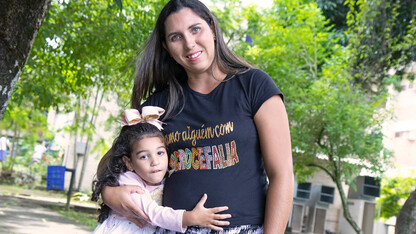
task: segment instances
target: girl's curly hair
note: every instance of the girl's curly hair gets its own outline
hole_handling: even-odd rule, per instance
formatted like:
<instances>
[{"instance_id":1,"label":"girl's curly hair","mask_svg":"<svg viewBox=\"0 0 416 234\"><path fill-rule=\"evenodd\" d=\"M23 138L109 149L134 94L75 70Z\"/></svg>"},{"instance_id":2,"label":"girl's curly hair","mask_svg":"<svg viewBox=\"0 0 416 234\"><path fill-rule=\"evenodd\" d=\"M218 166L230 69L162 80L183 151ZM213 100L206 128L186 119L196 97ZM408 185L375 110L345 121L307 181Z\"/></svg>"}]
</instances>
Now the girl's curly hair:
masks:
<instances>
[{"instance_id":1,"label":"girl's curly hair","mask_svg":"<svg viewBox=\"0 0 416 234\"><path fill-rule=\"evenodd\" d=\"M127 171L127 168L123 160L122 161L123 156L131 157L132 147L135 142L147 137L160 137L164 143L165 139L161 131L153 125L148 123L141 123L131 126L124 126L121 130L119 136L114 141L112 147L108 153L110 154L109 159L107 163L105 172L99 177L93 181L92 188L93 192L91 200L94 201L98 201L102 190L106 186L119 186L118 179L119 175ZM101 202L99 211L98 222L101 223L110 215L111 208Z\"/></svg>"}]
</instances>

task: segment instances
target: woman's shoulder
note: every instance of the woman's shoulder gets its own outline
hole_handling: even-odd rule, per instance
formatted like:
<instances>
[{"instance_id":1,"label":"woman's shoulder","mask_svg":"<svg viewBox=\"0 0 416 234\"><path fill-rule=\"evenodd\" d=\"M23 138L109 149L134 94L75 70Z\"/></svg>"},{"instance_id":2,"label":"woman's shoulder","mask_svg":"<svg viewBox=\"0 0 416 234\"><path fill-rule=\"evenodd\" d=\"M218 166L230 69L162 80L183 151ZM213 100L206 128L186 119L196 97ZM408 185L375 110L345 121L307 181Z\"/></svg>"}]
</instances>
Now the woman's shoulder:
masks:
<instances>
[{"instance_id":1,"label":"woman's shoulder","mask_svg":"<svg viewBox=\"0 0 416 234\"><path fill-rule=\"evenodd\" d=\"M264 101L262 97L268 98L273 95L277 94L283 96L282 92L280 91L275 82L267 73L259 69L254 68L240 74L236 77L239 85L244 91L248 97L261 97L262 102Z\"/></svg>"},{"instance_id":2,"label":"woman's shoulder","mask_svg":"<svg viewBox=\"0 0 416 234\"><path fill-rule=\"evenodd\" d=\"M245 72L237 75L236 76L237 79L241 85L250 87L255 86L266 84L271 85L275 85L271 77L265 72L261 70L256 68L252 68Z\"/></svg>"},{"instance_id":3,"label":"woman's shoulder","mask_svg":"<svg viewBox=\"0 0 416 234\"><path fill-rule=\"evenodd\" d=\"M255 68L254 68L247 70L248 71L242 73L238 75L238 77L246 79L257 79L257 78L261 79L270 78L270 77L267 73L262 70Z\"/></svg>"},{"instance_id":4,"label":"woman's shoulder","mask_svg":"<svg viewBox=\"0 0 416 234\"><path fill-rule=\"evenodd\" d=\"M166 107L168 98L168 88L165 89L157 92L156 92L149 96L146 100L142 105L143 106L158 106L164 108Z\"/></svg>"}]
</instances>

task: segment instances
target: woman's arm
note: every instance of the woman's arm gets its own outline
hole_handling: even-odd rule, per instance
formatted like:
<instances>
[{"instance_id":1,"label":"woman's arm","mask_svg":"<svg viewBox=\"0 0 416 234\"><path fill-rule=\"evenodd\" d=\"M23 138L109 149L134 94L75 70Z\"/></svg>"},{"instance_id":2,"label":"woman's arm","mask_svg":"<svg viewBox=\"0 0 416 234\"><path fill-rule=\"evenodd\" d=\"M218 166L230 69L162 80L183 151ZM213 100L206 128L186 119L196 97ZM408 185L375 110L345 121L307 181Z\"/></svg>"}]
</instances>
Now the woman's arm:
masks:
<instances>
[{"instance_id":1,"label":"woman's arm","mask_svg":"<svg viewBox=\"0 0 416 234\"><path fill-rule=\"evenodd\" d=\"M143 227L149 219L147 215L140 208L136 206L131 197L131 195L136 193L138 194L142 194L145 192L141 187L133 185L126 185L124 186L116 186L118 187L105 186L102 190L102 196L103 202L107 205L113 210L117 211L125 216L131 221L138 225L139 227Z\"/></svg>"},{"instance_id":2,"label":"woman's arm","mask_svg":"<svg viewBox=\"0 0 416 234\"><path fill-rule=\"evenodd\" d=\"M269 234L284 233L291 209L293 198L293 190L294 182L290 135L288 119L284 105L280 96L276 95L264 102L254 117L254 119L259 136L266 172L269 180L269 186L267 194L264 228L264 233Z\"/></svg>"}]
</instances>

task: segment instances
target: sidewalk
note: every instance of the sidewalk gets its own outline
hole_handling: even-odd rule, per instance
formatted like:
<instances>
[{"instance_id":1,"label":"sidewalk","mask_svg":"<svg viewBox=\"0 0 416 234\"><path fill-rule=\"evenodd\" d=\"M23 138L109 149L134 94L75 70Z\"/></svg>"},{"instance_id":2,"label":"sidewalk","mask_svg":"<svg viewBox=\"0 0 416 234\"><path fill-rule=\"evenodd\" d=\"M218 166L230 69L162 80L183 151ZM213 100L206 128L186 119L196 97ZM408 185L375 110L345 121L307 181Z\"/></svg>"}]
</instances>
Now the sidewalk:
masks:
<instances>
[{"instance_id":1,"label":"sidewalk","mask_svg":"<svg viewBox=\"0 0 416 234\"><path fill-rule=\"evenodd\" d=\"M47 208L48 205L58 205L65 206L66 200L62 198L44 197L37 195L33 196L33 195L28 196L15 194L10 194L0 193L0 233L11 234L11 233L20 234L37 234L68 233L81 234L92 233L92 230L65 217L57 212ZM75 207L77 209L85 209L93 212L98 208L93 204L87 204L74 201L71 201L71 207Z\"/></svg>"}]
</instances>

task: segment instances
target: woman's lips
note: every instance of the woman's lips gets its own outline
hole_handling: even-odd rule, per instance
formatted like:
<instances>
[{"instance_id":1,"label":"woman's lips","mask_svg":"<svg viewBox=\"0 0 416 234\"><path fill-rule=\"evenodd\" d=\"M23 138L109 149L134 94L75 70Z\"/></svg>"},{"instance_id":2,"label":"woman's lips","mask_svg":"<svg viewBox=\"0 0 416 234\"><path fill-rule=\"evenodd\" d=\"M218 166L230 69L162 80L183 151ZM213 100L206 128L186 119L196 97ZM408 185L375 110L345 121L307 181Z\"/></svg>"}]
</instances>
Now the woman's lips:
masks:
<instances>
[{"instance_id":1,"label":"woman's lips","mask_svg":"<svg viewBox=\"0 0 416 234\"><path fill-rule=\"evenodd\" d=\"M203 51L198 51L198 52L190 54L186 56L189 60L194 61L196 60L201 56L202 52Z\"/></svg>"}]
</instances>

